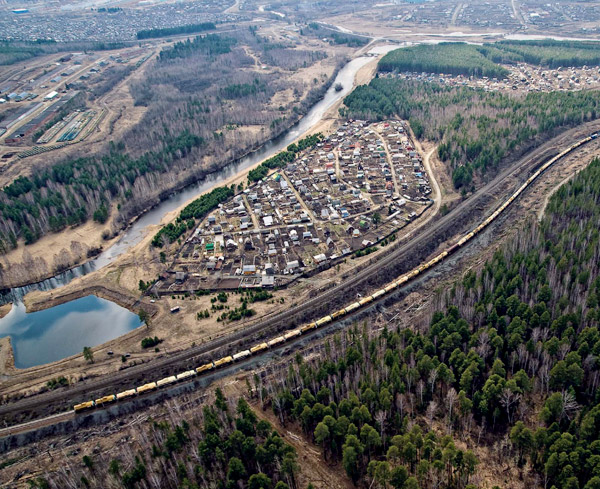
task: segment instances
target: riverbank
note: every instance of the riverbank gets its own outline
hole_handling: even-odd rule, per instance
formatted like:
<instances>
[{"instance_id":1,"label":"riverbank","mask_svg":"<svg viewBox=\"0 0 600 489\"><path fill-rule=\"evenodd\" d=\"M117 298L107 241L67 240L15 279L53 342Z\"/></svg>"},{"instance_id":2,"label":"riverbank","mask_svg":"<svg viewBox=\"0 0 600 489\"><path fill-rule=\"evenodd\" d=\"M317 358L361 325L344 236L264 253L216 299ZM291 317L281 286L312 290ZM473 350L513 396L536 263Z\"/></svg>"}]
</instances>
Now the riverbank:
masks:
<instances>
[{"instance_id":1,"label":"riverbank","mask_svg":"<svg viewBox=\"0 0 600 489\"><path fill-rule=\"evenodd\" d=\"M321 87L308 89L300 103L306 110L292 113L274 130L266 130L259 141L240 151L231 152L226 158L211 162L206 166L190 170L187 175L178 178L170 188L148 197L144 207L138 210L131 217L117 215L118 209L112 209L110 221L105 224L98 224L91 220L79 226L44 236L35 243L26 246L22 243L15 249L0 257L0 289L18 288L36 284L52 278L65 271L80 267L88 263L103 250L108 250L123 238L127 232L138 220L175 194L206 180L210 179L212 175L225 170L229 167L259 151L271 142L281 137L309 113L313 106L318 104L333 83L343 64L339 64L339 57L331 56L331 62L325 63ZM108 241L102 237L107 235L112 236ZM310 72L310 78L319 79Z\"/></svg>"},{"instance_id":2,"label":"riverbank","mask_svg":"<svg viewBox=\"0 0 600 489\"><path fill-rule=\"evenodd\" d=\"M0 380L2 377L15 371L14 360L14 353L11 344L10 337L4 337L0 339Z\"/></svg>"},{"instance_id":3,"label":"riverbank","mask_svg":"<svg viewBox=\"0 0 600 489\"><path fill-rule=\"evenodd\" d=\"M10 311L12 307L12 303L8 303L6 304L0 305L0 319L6 316Z\"/></svg>"}]
</instances>

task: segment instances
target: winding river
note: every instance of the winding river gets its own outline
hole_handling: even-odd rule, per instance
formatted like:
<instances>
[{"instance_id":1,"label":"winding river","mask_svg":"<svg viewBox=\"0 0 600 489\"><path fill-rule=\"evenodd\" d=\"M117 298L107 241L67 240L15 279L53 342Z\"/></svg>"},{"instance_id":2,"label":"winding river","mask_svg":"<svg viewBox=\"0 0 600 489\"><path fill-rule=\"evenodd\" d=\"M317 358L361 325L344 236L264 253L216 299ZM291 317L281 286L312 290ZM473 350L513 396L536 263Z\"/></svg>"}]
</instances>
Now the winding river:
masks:
<instances>
[{"instance_id":1,"label":"winding river","mask_svg":"<svg viewBox=\"0 0 600 489\"><path fill-rule=\"evenodd\" d=\"M280 136L268 142L258 150L209 175L202 181L176 193L142 216L124 232L118 241L91 261L41 282L12 289L0 297L0 303L13 302L12 309L6 317L0 319L0 337L11 336L17 367L27 367L47 363L81 352L83 346L95 346L115 338L138 326L137 316L115 304L108 306L103 301L92 296L79 299L36 313L27 314L21 299L32 290L50 290L66 285L74 279L104 267L142 240L148 226L158 224L166 213L173 211L193 198L280 151L309 131L321 120L328 109L351 91L357 71L374 58L369 56L360 56L350 61L339 71L335 80L324 96L301 120ZM116 321L104 322L112 327L99 327L97 319L103 312L109 311ZM55 332L60 338L60 345L48 344L48 338L54 337ZM337 92L334 87L339 83L344 88ZM56 350L55 354L47 355L48 348ZM81 327L90 324L94 327Z\"/></svg>"}]
</instances>

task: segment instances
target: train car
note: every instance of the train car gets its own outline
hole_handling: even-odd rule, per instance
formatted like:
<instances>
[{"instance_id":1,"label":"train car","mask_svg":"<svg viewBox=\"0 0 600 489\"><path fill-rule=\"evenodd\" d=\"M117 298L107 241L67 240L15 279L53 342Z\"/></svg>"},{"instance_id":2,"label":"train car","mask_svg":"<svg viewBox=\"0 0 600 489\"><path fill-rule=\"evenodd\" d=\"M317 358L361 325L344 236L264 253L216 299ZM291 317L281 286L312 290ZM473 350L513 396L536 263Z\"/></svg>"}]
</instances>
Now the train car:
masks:
<instances>
[{"instance_id":1,"label":"train car","mask_svg":"<svg viewBox=\"0 0 600 489\"><path fill-rule=\"evenodd\" d=\"M100 406L114 402L118 398L113 394L109 395L107 395L95 400L95 406Z\"/></svg>"},{"instance_id":2,"label":"train car","mask_svg":"<svg viewBox=\"0 0 600 489\"><path fill-rule=\"evenodd\" d=\"M300 336L302 333L300 329L294 329L284 334L284 338L286 341L296 337Z\"/></svg>"},{"instance_id":3,"label":"train car","mask_svg":"<svg viewBox=\"0 0 600 489\"><path fill-rule=\"evenodd\" d=\"M372 295L373 299L374 300L375 300L380 297L384 295L385 295L386 292L385 289L381 289L377 291Z\"/></svg>"},{"instance_id":4,"label":"train car","mask_svg":"<svg viewBox=\"0 0 600 489\"><path fill-rule=\"evenodd\" d=\"M238 361L250 356L251 354L250 350L244 350L242 351L237 353L232 356L234 357L232 357L234 361Z\"/></svg>"},{"instance_id":5,"label":"train car","mask_svg":"<svg viewBox=\"0 0 600 489\"><path fill-rule=\"evenodd\" d=\"M368 304L374 300L373 297L374 296L367 296L358 301L360 306L364 306L364 305Z\"/></svg>"},{"instance_id":6,"label":"train car","mask_svg":"<svg viewBox=\"0 0 600 489\"><path fill-rule=\"evenodd\" d=\"M452 254L454 252L459 248L459 244L457 243L455 243L455 244L448 248L447 252L449 253L447 254Z\"/></svg>"},{"instance_id":7,"label":"train car","mask_svg":"<svg viewBox=\"0 0 600 489\"><path fill-rule=\"evenodd\" d=\"M177 381L179 381L187 379L196 375L197 374L195 370L188 370L176 375Z\"/></svg>"},{"instance_id":8,"label":"train car","mask_svg":"<svg viewBox=\"0 0 600 489\"><path fill-rule=\"evenodd\" d=\"M385 294L389 293L398 287L398 282L394 282L388 285L383 289Z\"/></svg>"},{"instance_id":9,"label":"train car","mask_svg":"<svg viewBox=\"0 0 600 489\"><path fill-rule=\"evenodd\" d=\"M127 398L135 396L137 393L136 389L130 389L125 391L116 394L116 398L119 402L119 400L127 399Z\"/></svg>"},{"instance_id":10,"label":"train car","mask_svg":"<svg viewBox=\"0 0 600 489\"><path fill-rule=\"evenodd\" d=\"M315 322L312 322L301 327L300 329L303 334L313 329L316 329L317 327Z\"/></svg>"},{"instance_id":11,"label":"train car","mask_svg":"<svg viewBox=\"0 0 600 489\"><path fill-rule=\"evenodd\" d=\"M214 362L214 367L217 368L228 364L233 362L233 357L231 356L226 356Z\"/></svg>"},{"instance_id":12,"label":"train car","mask_svg":"<svg viewBox=\"0 0 600 489\"><path fill-rule=\"evenodd\" d=\"M361 307L360 306L359 302L355 302L346 307L345 310L346 314L348 314L357 309Z\"/></svg>"},{"instance_id":13,"label":"train car","mask_svg":"<svg viewBox=\"0 0 600 489\"><path fill-rule=\"evenodd\" d=\"M331 315L332 319L332 320L336 320L336 319L345 315L346 313L347 312L343 309L342 309L335 312Z\"/></svg>"},{"instance_id":14,"label":"train car","mask_svg":"<svg viewBox=\"0 0 600 489\"><path fill-rule=\"evenodd\" d=\"M320 327L329 323L332 321L332 317L329 315L328 315L316 321L316 326L319 327Z\"/></svg>"},{"instance_id":15,"label":"train car","mask_svg":"<svg viewBox=\"0 0 600 489\"><path fill-rule=\"evenodd\" d=\"M74 409L75 412L80 412L86 410L91 409L95 407L95 401L92 400L74 405L73 409Z\"/></svg>"},{"instance_id":16,"label":"train car","mask_svg":"<svg viewBox=\"0 0 600 489\"><path fill-rule=\"evenodd\" d=\"M177 380L176 376L171 376L161 379L156 382L158 388L163 387L163 386L173 384L177 382Z\"/></svg>"},{"instance_id":17,"label":"train car","mask_svg":"<svg viewBox=\"0 0 600 489\"><path fill-rule=\"evenodd\" d=\"M250 348L250 352L253 354L258 353L267 349L268 349L268 344L265 342L263 342Z\"/></svg>"},{"instance_id":18,"label":"train car","mask_svg":"<svg viewBox=\"0 0 600 489\"><path fill-rule=\"evenodd\" d=\"M197 375L198 374L213 369L215 365L214 366L213 362L210 362L208 363L196 368Z\"/></svg>"},{"instance_id":19,"label":"train car","mask_svg":"<svg viewBox=\"0 0 600 489\"><path fill-rule=\"evenodd\" d=\"M280 337L277 337L268 341L267 344L269 348L281 344L285 342L285 338L282 336L278 336ZM308 325L304 327L311 326L309 325ZM315 323L311 323L311 325L313 324ZM310 328L308 329L312 329L314 328Z\"/></svg>"},{"instance_id":20,"label":"train car","mask_svg":"<svg viewBox=\"0 0 600 489\"><path fill-rule=\"evenodd\" d=\"M595 139L597 139L599 135L599 133L593 133L589 138L590 140Z\"/></svg>"},{"instance_id":21,"label":"train car","mask_svg":"<svg viewBox=\"0 0 600 489\"><path fill-rule=\"evenodd\" d=\"M155 390L157 387L157 383L155 382L151 382L146 384L145 384L137 388L137 393L139 394L143 394L143 393Z\"/></svg>"}]
</instances>

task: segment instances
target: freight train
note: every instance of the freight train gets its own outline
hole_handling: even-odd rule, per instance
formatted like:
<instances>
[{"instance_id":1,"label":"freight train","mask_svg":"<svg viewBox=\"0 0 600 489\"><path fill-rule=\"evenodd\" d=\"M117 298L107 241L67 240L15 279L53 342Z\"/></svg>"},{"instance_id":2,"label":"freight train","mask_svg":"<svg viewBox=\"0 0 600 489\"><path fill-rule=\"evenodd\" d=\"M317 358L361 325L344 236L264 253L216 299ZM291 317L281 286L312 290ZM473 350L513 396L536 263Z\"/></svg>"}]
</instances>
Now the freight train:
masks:
<instances>
[{"instance_id":1,"label":"freight train","mask_svg":"<svg viewBox=\"0 0 600 489\"><path fill-rule=\"evenodd\" d=\"M84 411L126 399L189 379L193 377L228 365L254 355L258 355L271 348L326 325L354 312L397 289L434 266L465 245L488 226L503 212L543 173L556 162L574 150L591 141L598 138L600 133L596 132L577 142L545 163L526 180L505 202L480 224L461 238L454 244L427 262L404 274L383 288L364 298L315 321L253 346L250 348L202 365L190 370L114 394L107 395L96 399L74 405L74 412Z\"/></svg>"}]
</instances>

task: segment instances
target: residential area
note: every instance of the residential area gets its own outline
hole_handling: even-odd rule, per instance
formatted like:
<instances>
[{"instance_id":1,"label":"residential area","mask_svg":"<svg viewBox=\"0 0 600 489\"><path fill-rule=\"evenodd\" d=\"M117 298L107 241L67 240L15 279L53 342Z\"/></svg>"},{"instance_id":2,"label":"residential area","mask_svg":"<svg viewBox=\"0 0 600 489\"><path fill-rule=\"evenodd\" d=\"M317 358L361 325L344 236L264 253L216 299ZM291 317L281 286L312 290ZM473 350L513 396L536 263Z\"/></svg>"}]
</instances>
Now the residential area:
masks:
<instances>
[{"instance_id":1,"label":"residential area","mask_svg":"<svg viewBox=\"0 0 600 489\"><path fill-rule=\"evenodd\" d=\"M205 218L181 247L173 266L153 287L153 292L162 295L206 289L230 289L258 287L283 287L301 276L309 276L344 260L366 255L396 239L394 233L420 216L431 203L429 180L423 161L409 134L406 122L396 121L369 124L363 121L352 121L343 124L314 148L301 153L297 159L240 192Z\"/></svg>"},{"instance_id":2,"label":"residential area","mask_svg":"<svg viewBox=\"0 0 600 489\"><path fill-rule=\"evenodd\" d=\"M510 73L506 79L500 79L484 77L482 78L459 75L407 72L386 76L395 76L403 79L435 82L448 86L468 86L489 91L501 91L540 92L567 91L591 89L600 89L600 66L569 67L552 69L535 66L524 63L519 63L515 65L503 65Z\"/></svg>"}]
</instances>

